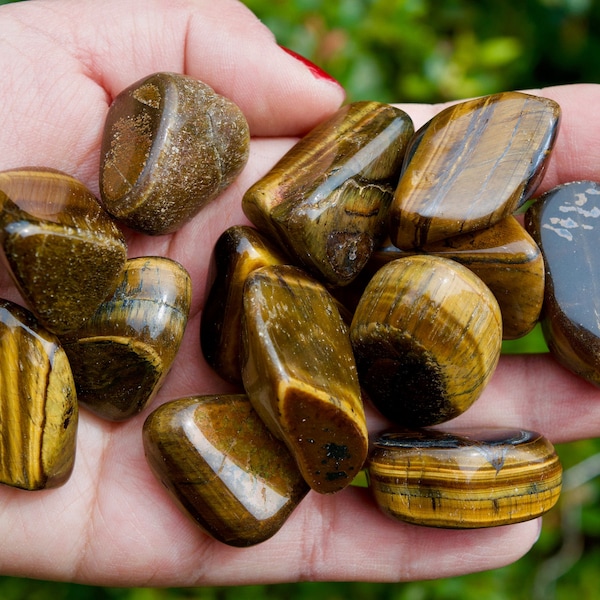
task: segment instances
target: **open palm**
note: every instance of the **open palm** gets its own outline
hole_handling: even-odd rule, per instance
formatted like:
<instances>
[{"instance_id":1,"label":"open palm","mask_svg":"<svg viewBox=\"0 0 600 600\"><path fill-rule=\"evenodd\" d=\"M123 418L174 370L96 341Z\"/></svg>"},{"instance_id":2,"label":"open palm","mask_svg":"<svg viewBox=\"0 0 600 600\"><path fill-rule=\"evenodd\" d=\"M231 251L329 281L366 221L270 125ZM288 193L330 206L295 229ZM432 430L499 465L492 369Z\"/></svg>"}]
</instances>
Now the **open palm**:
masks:
<instances>
[{"instance_id":1,"label":"open palm","mask_svg":"<svg viewBox=\"0 0 600 600\"><path fill-rule=\"evenodd\" d=\"M28 166L53 166L79 178L97 193L100 138L108 105L119 90L155 71L181 71L204 81L242 107L254 136L249 164L231 188L176 234L154 238L127 233L130 256L163 255L181 262L190 273L193 284L193 302L189 323L178 357L153 406L126 423L112 424L81 410L76 465L70 480L59 489L31 493L5 487L0 492L0 573L110 585L162 586L257 583L305 580L366 580L389 581L439 577L501 566L522 556L536 539L539 521L477 532L432 530L391 522L375 509L366 489L348 489L333 497L310 493L275 538L251 549L233 549L210 539L179 511L146 465L141 438L142 423L154 405L186 395L228 391L228 387L205 364L199 346L199 327L212 248L217 236L230 225L247 222L241 211L241 195L299 136L336 109L343 99L343 91L277 47L270 34L244 7L233 0L105 0L34 0L0 8L0 169ZM504 357L485 395L458 421L464 424L519 426L540 431L556 442L600 435L600 392L556 366L549 357ZM564 119L557 146L543 188L575 179L593 178L600 169L600 151L595 141L600 133L600 119L593 109L600 99L600 89L594 86L570 86L543 91L563 106ZM418 126L442 107L403 106ZM19 299L5 272L0 277L3 297ZM381 427L381 419L370 413L370 429Z\"/></svg>"}]
</instances>

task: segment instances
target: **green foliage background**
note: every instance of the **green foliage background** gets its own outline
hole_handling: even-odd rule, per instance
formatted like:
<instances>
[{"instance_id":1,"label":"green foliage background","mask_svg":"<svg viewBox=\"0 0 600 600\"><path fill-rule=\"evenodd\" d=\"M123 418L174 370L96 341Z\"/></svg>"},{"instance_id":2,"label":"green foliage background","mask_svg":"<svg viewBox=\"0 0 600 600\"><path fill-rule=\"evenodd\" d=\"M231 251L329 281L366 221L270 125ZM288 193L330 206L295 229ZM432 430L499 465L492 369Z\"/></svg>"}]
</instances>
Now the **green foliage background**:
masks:
<instances>
[{"instance_id":1,"label":"green foliage background","mask_svg":"<svg viewBox=\"0 0 600 600\"><path fill-rule=\"evenodd\" d=\"M436 102L513 89L523 89L563 83L600 82L600 2L589 0L445 0L244 0L282 43L314 61L345 85L350 100L367 99L404 102ZM598 504L600 489L596 474L600 472L600 445L595 439L557 447L565 467L565 490L560 504L545 517L541 539L527 556L510 566L490 572L436 581L392 584L342 583L308 583L230 588L156 589L114 589L4 577L0 579L1 600L221 600L254 598L332 600L351 598L365 600L481 599L496 600L594 598L600 588L600 511ZM524 339L504 345L507 352L533 352L546 351L538 329ZM17 0L0 0L2 5Z\"/></svg>"}]
</instances>

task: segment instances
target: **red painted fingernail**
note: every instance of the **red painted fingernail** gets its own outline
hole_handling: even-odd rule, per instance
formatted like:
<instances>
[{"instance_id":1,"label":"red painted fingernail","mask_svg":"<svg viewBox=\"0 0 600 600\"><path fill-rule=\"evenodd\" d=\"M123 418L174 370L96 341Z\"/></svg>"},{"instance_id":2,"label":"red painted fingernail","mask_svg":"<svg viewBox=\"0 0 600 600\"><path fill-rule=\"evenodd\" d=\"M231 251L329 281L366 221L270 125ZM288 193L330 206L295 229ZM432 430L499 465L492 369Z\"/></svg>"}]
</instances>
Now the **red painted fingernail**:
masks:
<instances>
[{"instance_id":1,"label":"red painted fingernail","mask_svg":"<svg viewBox=\"0 0 600 600\"><path fill-rule=\"evenodd\" d=\"M315 78L329 81L341 86L339 82L329 74L309 60L301 55L290 49L284 46L280 46L285 52L299 61L303 64L308 68Z\"/></svg>"}]
</instances>

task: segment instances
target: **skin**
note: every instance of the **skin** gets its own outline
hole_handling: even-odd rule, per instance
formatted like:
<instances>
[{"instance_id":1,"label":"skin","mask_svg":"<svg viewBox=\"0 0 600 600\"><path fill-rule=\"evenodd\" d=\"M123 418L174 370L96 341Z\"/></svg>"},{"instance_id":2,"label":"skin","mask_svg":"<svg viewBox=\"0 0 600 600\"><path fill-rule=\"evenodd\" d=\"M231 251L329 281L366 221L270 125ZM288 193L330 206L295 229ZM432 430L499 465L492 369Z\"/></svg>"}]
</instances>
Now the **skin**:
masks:
<instances>
[{"instance_id":1,"label":"skin","mask_svg":"<svg viewBox=\"0 0 600 600\"><path fill-rule=\"evenodd\" d=\"M274 538L252 549L233 549L210 539L181 514L148 469L141 444L141 426L149 411L161 402L187 395L228 391L229 387L210 371L199 352L198 333L211 250L218 235L230 225L246 222L240 207L241 195L301 135L336 109L345 97L339 85L317 75L278 47L272 36L245 7L231 0L34 0L0 8L0 72L2 76L0 123L0 170L33 164L54 167L80 178L96 193L102 125L110 101L120 90L149 73L162 70L179 71L199 78L239 104L248 119L254 138L249 165L230 189L175 235L151 238L126 232L130 255L160 254L180 261L191 274L194 294L190 321L177 361L152 407L124 424L107 423L82 410L75 469L69 482L59 489L30 493L5 487L0 490L0 574L117 586L185 586L266 583L307 580L401 581L450 576L503 566L525 555L539 535L540 520L495 529L468 531L431 530L393 522L375 510L367 490L352 488L334 496L309 495ZM556 443L600 435L600 392L556 365L549 356L503 357L490 385L476 405L455 421L456 425L503 425L538 430ZM559 101L564 113L560 135L541 190L572 180L598 177L600 158L598 146L600 86L573 85L534 91ZM403 105L418 127L443 106ZM19 297L5 272L0 275L2 296L18 301ZM372 432L386 425L380 417L368 415Z\"/></svg>"}]
</instances>

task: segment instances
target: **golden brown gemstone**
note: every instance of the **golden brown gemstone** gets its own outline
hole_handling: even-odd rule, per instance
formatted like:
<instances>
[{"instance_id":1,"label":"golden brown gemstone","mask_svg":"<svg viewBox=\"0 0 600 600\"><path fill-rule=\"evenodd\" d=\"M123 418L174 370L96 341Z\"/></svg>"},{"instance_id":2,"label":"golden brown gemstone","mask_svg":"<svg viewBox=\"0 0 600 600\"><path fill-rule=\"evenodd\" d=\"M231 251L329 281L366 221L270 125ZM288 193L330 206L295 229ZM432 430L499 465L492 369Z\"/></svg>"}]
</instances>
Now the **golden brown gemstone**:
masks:
<instances>
[{"instance_id":1,"label":"golden brown gemstone","mask_svg":"<svg viewBox=\"0 0 600 600\"><path fill-rule=\"evenodd\" d=\"M233 226L225 231L216 242L213 254L215 274L202 314L200 334L201 346L205 358L211 367L222 377L229 382L241 384L241 328L244 284L250 273L263 266L285 264L286 260L279 251L263 236L255 229L245 226Z\"/></svg>"},{"instance_id":2,"label":"golden brown gemstone","mask_svg":"<svg viewBox=\"0 0 600 600\"><path fill-rule=\"evenodd\" d=\"M477 275L490 289L498 302L502 316L503 330L503 339L515 339L523 336L530 332L539 320L544 294L544 262L540 249L524 228L512 215L489 228L460 235L423 246L422 252L454 260L464 265ZM413 251L402 251L390 244L379 249L374 252L366 271L376 270L389 261L406 256Z\"/></svg>"},{"instance_id":3,"label":"golden brown gemstone","mask_svg":"<svg viewBox=\"0 0 600 600\"><path fill-rule=\"evenodd\" d=\"M26 168L0 172L0 241L6 263L15 282L26 302L45 327L58 334L79 328L96 309L102 300L114 290L117 278L126 259L127 251L123 236L92 194L82 183L62 172L46 169Z\"/></svg>"},{"instance_id":4,"label":"golden brown gemstone","mask_svg":"<svg viewBox=\"0 0 600 600\"><path fill-rule=\"evenodd\" d=\"M275 534L307 493L308 488L287 448L268 431L244 395L220 396L216 395L184 398L164 404L151 413L144 424L143 441L147 460L154 474L165 486L184 513L191 517L205 532L220 541L233 546L250 546L264 541Z\"/></svg>"},{"instance_id":5,"label":"golden brown gemstone","mask_svg":"<svg viewBox=\"0 0 600 600\"><path fill-rule=\"evenodd\" d=\"M548 99L516 92L509 92L479 98L451 106L438 114L417 133L408 151L405 165L390 212L392 243L402 249L419 248L448 237L488 227L513 213L534 191L542 177L558 128L560 109L556 103Z\"/></svg>"},{"instance_id":6,"label":"golden brown gemstone","mask_svg":"<svg viewBox=\"0 0 600 600\"><path fill-rule=\"evenodd\" d=\"M374 404L382 414L403 427L419 427L444 422L457 416L469 408L479 396L495 370L501 350L502 328L498 303L486 285L467 268L453 261L435 256L415 255L390 262L379 270L368 284L355 312L350 333L361 384Z\"/></svg>"},{"instance_id":7,"label":"golden brown gemstone","mask_svg":"<svg viewBox=\"0 0 600 600\"><path fill-rule=\"evenodd\" d=\"M348 335L348 330L337 309L336 302L322 285L293 266L274 266L257 269L248 277L244 298L244 357L242 369L244 387L257 412L272 432L287 444L308 484L317 492L328 493L339 491L349 484L362 467L367 451L367 431L355 363Z\"/></svg>"},{"instance_id":8,"label":"golden brown gemstone","mask_svg":"<svg viewBox=\"0 0 600 600\"><path fill-rule=\"evenodd\" d=\"M242 111L231 101L217 94L207 85L190 77L174 73L155 73L135 83L120 93L111 105L107 116L101 151L100 187L102 200L111 214L132 228L153 235L169 233L178 229L221 193L239 174L247 162L249 151L249 128Z\"/></svg>"},{"instance_id":9,"label":"golden brown gemstone","mask_svg":"<svg viewBox=\"0 0 600 600\"><path fill-rule=\"evenodd\" d=\"M598 291L600 283L600 269L598 261L598 250L600 243L600 183L588 181L581 181L558 186L540 197L526 212L526 226L541 248L546 266L546 282L544 306L541 322L546 342L551 353L565 367L594 384L600 386L600 295Z\"/></svg>"},{"instance_id":10,"label":"golden brown gemstone","mask_svg":"<svg viewBox=\"0 0 600 600\"><path fill-rule=\"evenodd\" d=\"M127 261L117 288L113 295L102 303L83 328L61 339L72 366L79 402L100 416L112 420L123 420L140 412L150 401L160 388L176 356L186 327L191 301L191 283L188 273L178 262L162 257L140 257Z\"/></svg>"},{"instance_id":11,"label":"golden brown gemstone","mask_svg":"<svg viewBox=\"0 0 600 600\"><path fill-rule=\"evenodd\" d=\"M75 387L68 359L57 338L43 328L29 311L5 300L0 300L0 425L0 483L28 490L36 490L60 486L69 478L74 464L78 418L78 410Z\"/></svg>"},{"instance_id":12,"label":"golden brown gemstone","mask_svg":"<svg viewBox=\"0 0 600 600\"><path fill-rule=\"evenodd\" d=\"M329 119L318 126L294 146L273 168L270 172L247 191L243 199L243 209L250 220L262 231L292 253L303 266L334 285L346 285L359 273L376 245L386 233L388 210L398 178L406 146L413 132L412 122L406 113L392 106L375 102L357 102L343 107Z\"/></svg>"},{"instance_id":13,"label":"golden brown gemstone","mask_svg":"<svg viewBox=\"0 0 600 600\"><path fill-rule=\"evenodd\" d=\"M538 433L520 430L484 429L447 432L433 430L382 434L375 443L368 462L369 481L376 501L382 511L394 518L414 524L447 528L478 528L504 525L533 519L548 511L557 501L561 490L562 468L552 444Z\"/></svg>"}]
</instances>

